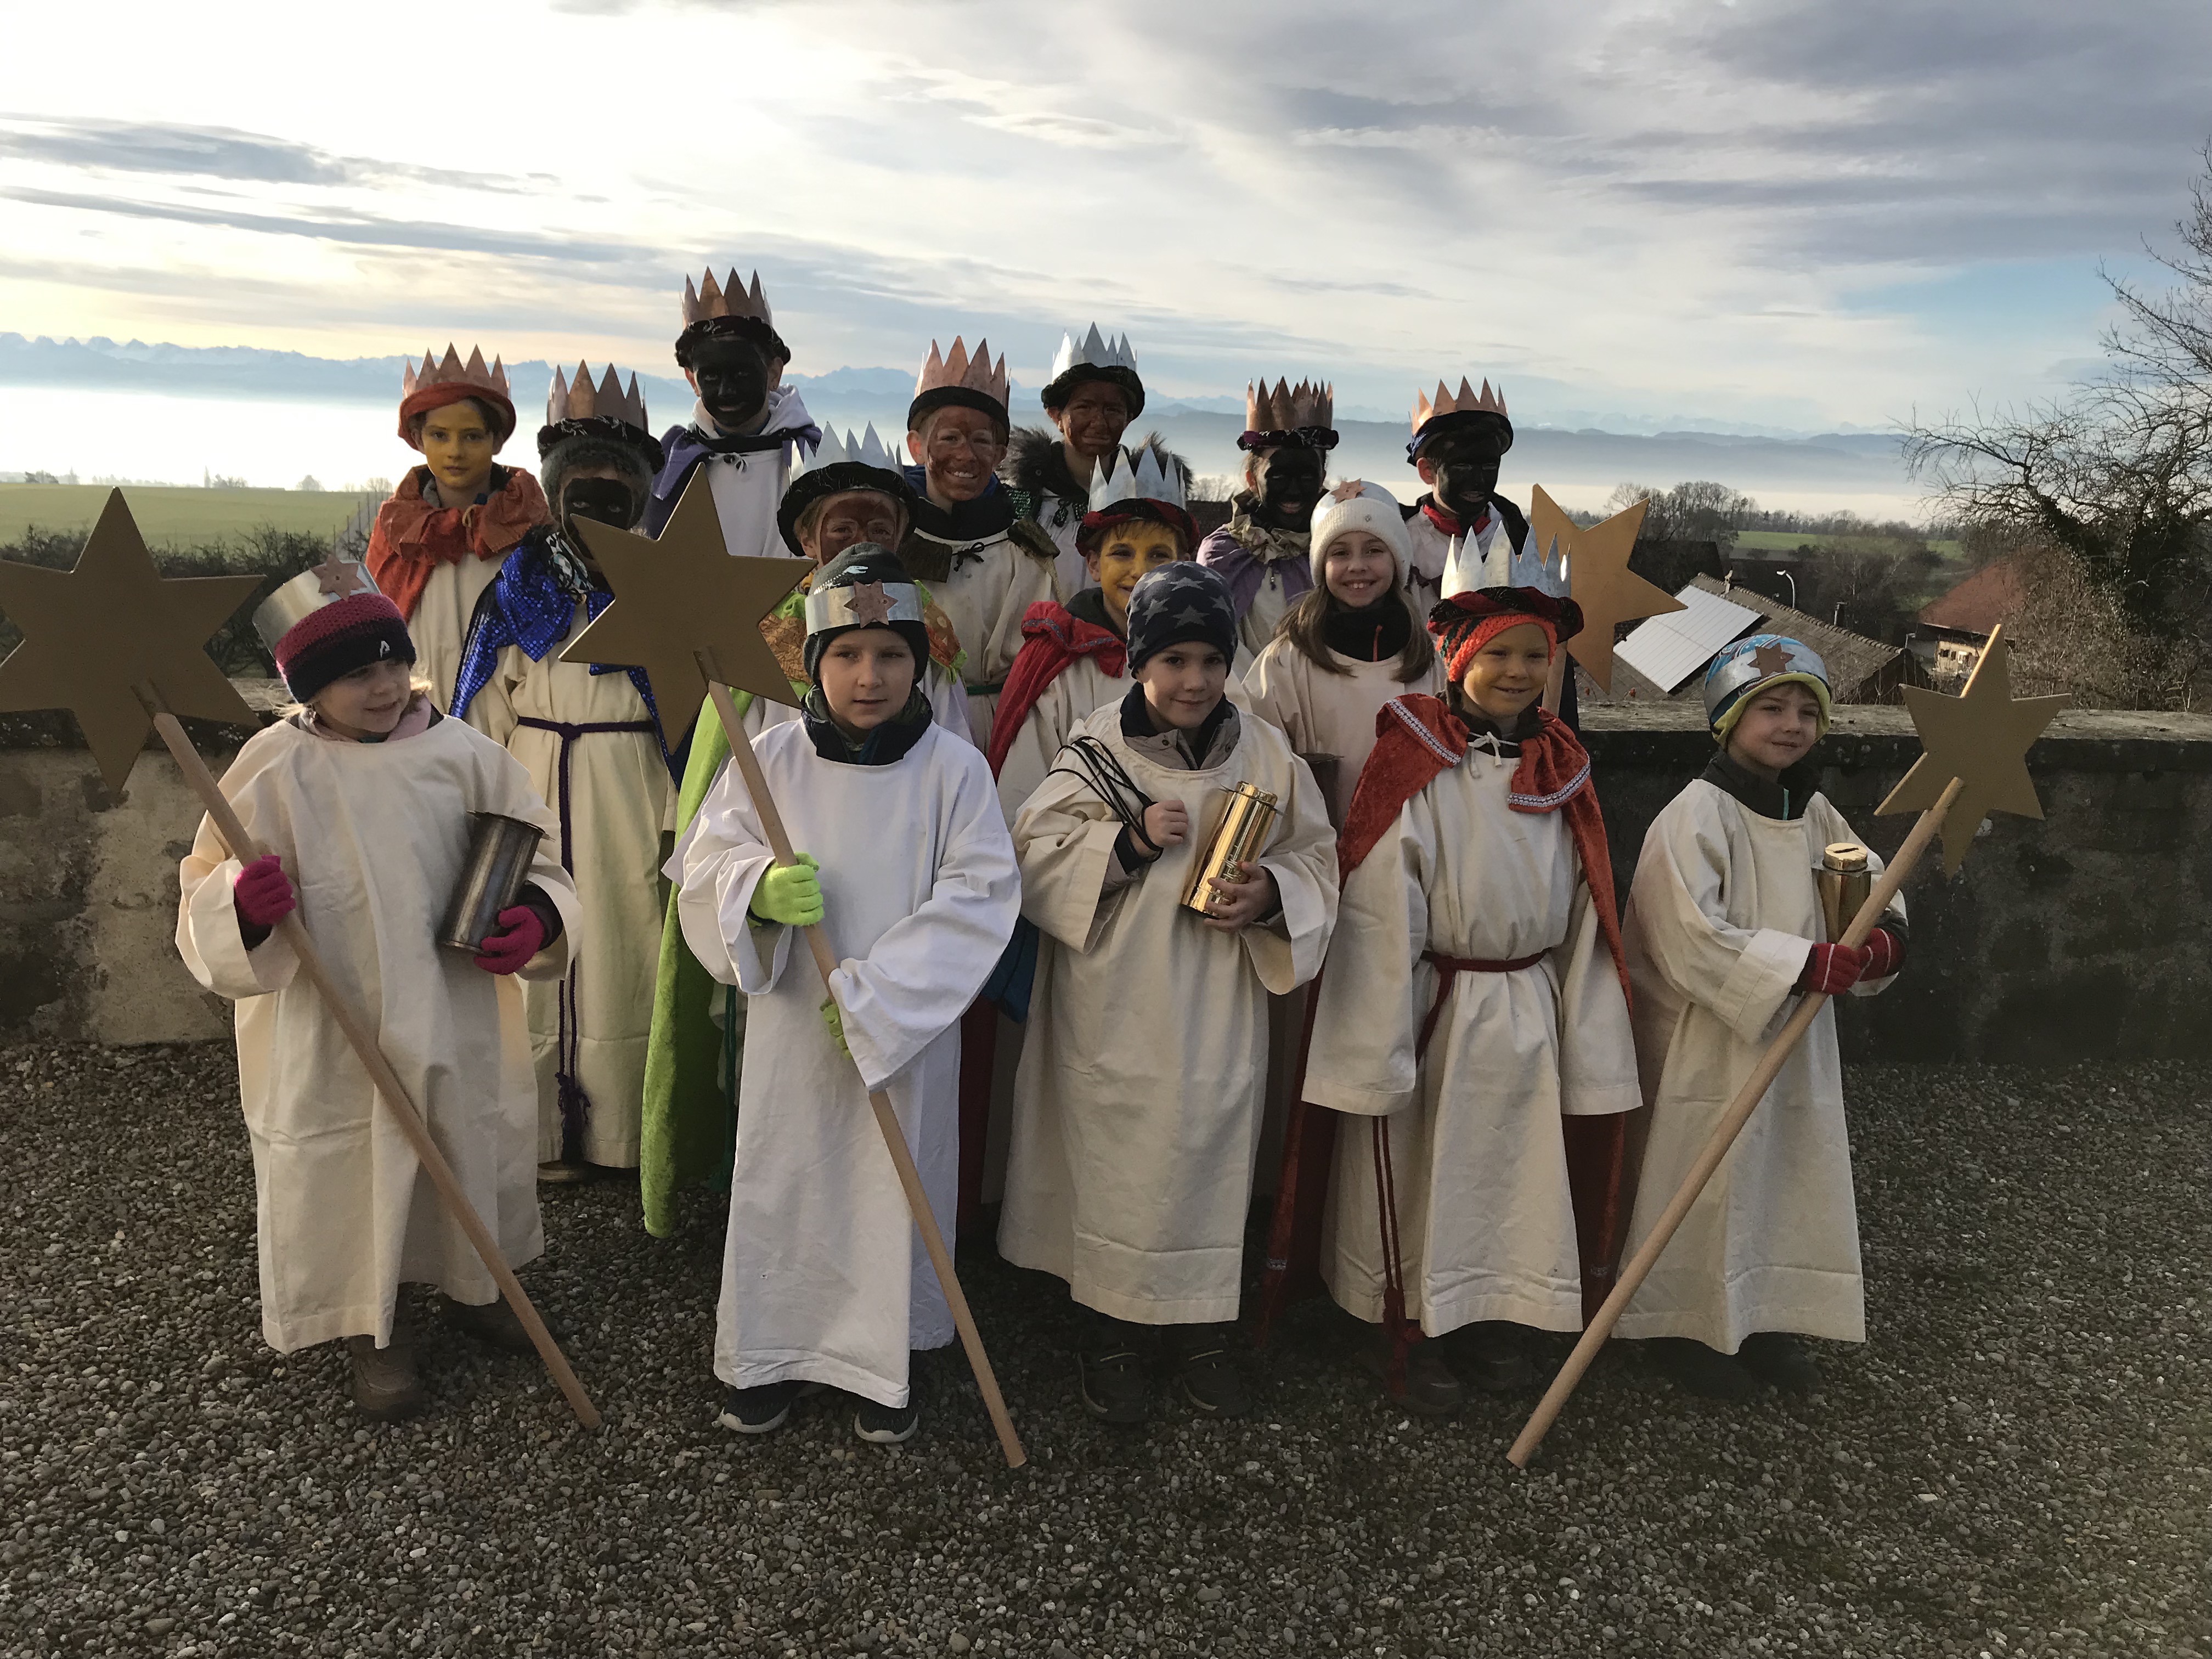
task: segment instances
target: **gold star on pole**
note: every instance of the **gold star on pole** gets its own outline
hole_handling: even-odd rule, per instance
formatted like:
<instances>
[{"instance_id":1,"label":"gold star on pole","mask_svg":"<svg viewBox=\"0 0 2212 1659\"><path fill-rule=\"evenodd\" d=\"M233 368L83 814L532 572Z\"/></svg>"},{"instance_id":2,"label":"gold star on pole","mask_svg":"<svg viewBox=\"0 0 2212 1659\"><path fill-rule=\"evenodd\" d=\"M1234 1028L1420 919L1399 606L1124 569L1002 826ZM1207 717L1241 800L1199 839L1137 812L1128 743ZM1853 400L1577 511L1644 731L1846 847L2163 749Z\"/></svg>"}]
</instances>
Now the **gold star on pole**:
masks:
<instances>
[{"instance_id":1,"label":"gold star on pole","mask_svg":"<svg viewBox=\"0 0 2212 1659\"><path fill-rule=\"evenodd\" d=\"M1583 613L1583 627L1567 642L1570 654L1603 690L1610 690L1615 630L1620 623L1686 609L1683 602L1633 573L1628 565L1648 504L1640 501L1593 526L1578 527L1540 486L1533 489L1531 524L1538 549L1548 554L1555 543L1566 559L1571 595Z\"/></svg>"},{"instance_id":2,"label":"gold star on pole","mask_svg":"<svg viewBox=\"0 0 2212 1659\"><path fill-rule=\"evenodd\" d=\"M2064 695L2015 700L2010 696L2008 653L2001 625L1992 632L1980 659L1957 698L1915 686L1903 690L1924 752L1879 808L1878 814L1931 810L1954 777L1963 786L1942 826L1945 873L1954 875L1961 866L1984 818L1993 810L2040 819L2044 814L2026 763L2027 751L2070 698Z\"/></svg>"},{"instance_id":3,"label":"gold star on pole","mask_svg":"<svg viewBox=\"0 0 2212 1659\"><path fill-rule=\"evenodd\" d=\"M792 702L791 686L758 624L812 567L800 558L732 556L726 549L705 466L696 470L658 539L586 520L579 521L581 532L616 596L613 601L562 653L562 660L642 667L652 687L663 731L672 745L690 729L708 692L699 655L707 653L723 684L781 703Z\"/></svg>"},{"instance_id":4,"label":"gold star on pole","mask_svg":"<svg viewBox=\"0 0 2212 1659\"><path fill-rule=\"evenodd\" d=\"M67 707L74 714L111 793L119 794L152 727L152 717L135 688L150 687L174 714L252 726L258 720L203 647L261 582L258 575L165 579L159 574L119 489L112 490L75 568L68 573L0 560L0 606L24 638L0 665L0 713Z\"/></svg>"}]
</instances>

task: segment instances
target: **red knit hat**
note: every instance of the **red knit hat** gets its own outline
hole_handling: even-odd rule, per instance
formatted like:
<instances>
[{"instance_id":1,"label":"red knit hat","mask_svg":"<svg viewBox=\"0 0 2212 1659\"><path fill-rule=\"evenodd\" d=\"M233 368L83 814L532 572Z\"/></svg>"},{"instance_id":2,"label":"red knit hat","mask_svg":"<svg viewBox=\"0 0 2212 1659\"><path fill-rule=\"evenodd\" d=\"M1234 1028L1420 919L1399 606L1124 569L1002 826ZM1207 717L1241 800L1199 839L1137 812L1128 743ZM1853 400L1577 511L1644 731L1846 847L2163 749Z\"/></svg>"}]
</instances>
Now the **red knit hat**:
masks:
<instances>
[{"instance_id":1,"label":"red knit hat","mask_svg":"<svg viewBox=\"0 0 2212 1659\"><path fill-rule=\"evenodd\" d=\"M285 632L273 650L276 665L293 698L305 704L337 678L357 669L381 661L395 660L412 665L417 654L403 617L392 602L378 592L355 593L316 609Z\"/></svg>"},{"instance_id":2,"label":"red knit hat","mask_svg":"<svg viewBox=\"0 0 2212 1659\"><path fill-rule=\"evenodd\" d=\"M1431 609L1427 625L1450 676L1455 681L1464 674L1467 665L1490 640L1516 625L1533 624L1543 629L1550 652L1557 652L1562 640L1580 631L1582 611L1573 600L1559 599L1530 588L1481 589L1442 600Z\"/></svg>"}]
</instances>

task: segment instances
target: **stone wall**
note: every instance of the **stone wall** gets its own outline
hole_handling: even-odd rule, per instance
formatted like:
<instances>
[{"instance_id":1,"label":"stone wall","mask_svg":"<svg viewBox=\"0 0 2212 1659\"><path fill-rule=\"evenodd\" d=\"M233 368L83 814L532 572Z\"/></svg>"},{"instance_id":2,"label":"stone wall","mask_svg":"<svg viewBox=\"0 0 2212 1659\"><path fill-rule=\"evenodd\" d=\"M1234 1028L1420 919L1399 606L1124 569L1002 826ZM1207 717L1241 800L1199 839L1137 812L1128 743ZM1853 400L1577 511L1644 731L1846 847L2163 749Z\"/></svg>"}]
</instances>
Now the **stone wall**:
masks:
<instances>
[{"instance_id":1,"label":"stone wall","mask_svg":"<svg viewBox=\"0 0 2212 1659\"><path fill-rule=\"evenodd\" d=\"M1881 998L1844 1001L1845 1053L1854 1057L2038 1060L2212 1053L2212 718L2088 712L2062 716L2030 756L2046 819L1991 818L1959 877L1947 880L1932 858L1909 884L1912 957L1900 981ZM120 803L110 799L66 716L0 718L0 1042L38 1035L134 1044L219 1036L229 1029L227 1006L198 990L172 947L179 860L199 813L166 751L143 756ZM1680 704L1629 704L1589 708L1584 722L1625 895L1645 826L1711 753L1695 709ZM1869 843L1887 855L1902 840L1910 819L1875 817L1872 811L1918 754L1907 714L1896 708L1844 707L1820 751L1826 790ZM246 734L206 726L195 734L218 773ZM273 682L241 682L251 702L267 709L277 701Z\"/></svg>"}]
</instances>

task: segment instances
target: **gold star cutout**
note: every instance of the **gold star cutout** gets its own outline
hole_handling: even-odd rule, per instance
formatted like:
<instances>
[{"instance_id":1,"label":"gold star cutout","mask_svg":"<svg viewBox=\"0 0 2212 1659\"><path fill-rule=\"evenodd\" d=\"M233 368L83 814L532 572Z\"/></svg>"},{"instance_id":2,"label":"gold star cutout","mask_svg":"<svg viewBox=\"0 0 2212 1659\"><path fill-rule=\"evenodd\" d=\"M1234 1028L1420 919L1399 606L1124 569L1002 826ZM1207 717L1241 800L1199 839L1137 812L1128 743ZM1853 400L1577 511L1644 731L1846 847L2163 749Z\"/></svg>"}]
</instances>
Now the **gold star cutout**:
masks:
<instances>
[{"instance_id":1,"label":"gold star cutout","mask_svg":"<svg viewBox=\"0 0 2212 1659\"><path fill-rule=\"evenodd\" d=\"M74 569L66 573L0 560L0 606L25 637L0 665L0 713L67 707L74 714L111 793L118 795L152 728L152 717L133 689L149 685L173 714L252 726L258 720L203 647L260 584L258 575L188 578L161 577L119 490L112 490Z\"/></svg>"},{"instance_id":2,"label":"gold star cutout","mask_svg":"<svg viewBox=\"0 0 2212 1659\"><path fill-rule=\"evenodd\" d=\"M850 585L848 591L856 623L862 627L888 625L892 608L892 600L881 582L862 582Z\"/></svg>"},{"instance_id":3,"label":"gold star cutout","mask_svg":"<svg viewBox=\"0 0 2212 1659\"><path fill-rule=\"evenodd\" d=\"M1645 503L1640 501L1594 526L1578 527L1540 486L1534 489L1530 520L1538 550L1548 553L1555 543L1566 557L1571 596L1583 612L1583 628L1568 641L1568 652L1602 690L1610 690L1614 634L1619 623L1686 609L1681 601L1632 572L1627 563L1645 514Z\"/></svg>"},{"instance_id":4,"label":"gold star cutout","mask_svg":"<svg viewBox=\"0 0 2212 1659\"><path fill-rule=\"evenodd\" d=\"M579 521L580 531L616 596L614 601L562 653L562 660L642 667L652 687L663 732L672 744L691 728L708 693L698 655L707 653L722 683L782 704L793 702L792 687L760 629L760 623L812 567L803 558L732 556L727 553L706 468L696 469L659 539L586 520Z\"/></svg>"},{"instance_id":5,"label":"gold star cutout","mask_svg":"<svg viewBox=\"0 0 2212 1659\"><path fill-rule=\"evenodd\" d=\"M1333 500L1340 503L1357 497L1364 491L1364 480L1354 478L1346 480L1334 487L1329 493Z\"/></svg>"},{"instance_id":6,"label":"gold star cutout","mask_svg":"<svg viewBox=\"0 0 2212 1659\"><path fill-rule=\"evenodd\" d=\"M2064 695L2015 700L2010 696L2008 653L2001 626L1993 631L1978 663L1957 698L1922 688L1908 687L1903 690L1924 752L1876 811L1882 814L1932 809L1954 777L1963 786L1942 826L1945 873L1954 874L1963 862L1983 819L1993 810L2040 819L2044 815L2025 761L2028 750L2070 698Z\"/></svg>"},{"instance_id":7,"label":"gold star cutout","mask_svg":"<svg viewBox=\"0 0 2212 1659\"><path fill-rule=\"evenodd\" d=\"M356 562L334 557L313 568L321 593L331 598L343 598L370 590L363 577L362 566Z\"/></svg>"},{"instance_id":8,"label":"gold star cutout","mask_svg":"<svg viewBox=\"0 0 2212 1659\"><path fill-rule=\"evenodd\" d=\"M1755 647L1753 655L1754 672L1763 678L1791 672L1791 658L1787 647L1778 644L1767 644Z\"/></svg>"}]
</instances>

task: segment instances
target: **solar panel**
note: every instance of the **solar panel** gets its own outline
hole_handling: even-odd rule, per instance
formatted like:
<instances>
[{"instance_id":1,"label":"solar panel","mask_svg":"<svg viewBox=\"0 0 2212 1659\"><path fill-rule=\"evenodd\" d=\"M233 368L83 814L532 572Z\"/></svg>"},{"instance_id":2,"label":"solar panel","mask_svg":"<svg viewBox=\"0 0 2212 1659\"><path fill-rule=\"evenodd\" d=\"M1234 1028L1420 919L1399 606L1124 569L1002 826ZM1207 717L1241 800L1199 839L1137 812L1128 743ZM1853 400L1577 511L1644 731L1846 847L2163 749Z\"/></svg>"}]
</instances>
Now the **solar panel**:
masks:
<instances>
[{"instance_id":1,"label":"solar panel","mask_svg":"<svg viewBox=\"0 0 2212 1659\"><path fill-rule=\"evenodd\" d=\"M1646 619L1615 647L1615 655L1670 695L1709 664L1723 647L1761 621L1762 613L1705 591L1693 583L1676 593L1686 610Z\"/></svg>"}]
</instances>

